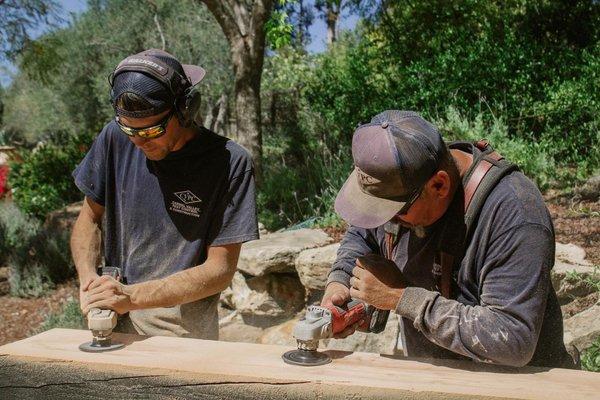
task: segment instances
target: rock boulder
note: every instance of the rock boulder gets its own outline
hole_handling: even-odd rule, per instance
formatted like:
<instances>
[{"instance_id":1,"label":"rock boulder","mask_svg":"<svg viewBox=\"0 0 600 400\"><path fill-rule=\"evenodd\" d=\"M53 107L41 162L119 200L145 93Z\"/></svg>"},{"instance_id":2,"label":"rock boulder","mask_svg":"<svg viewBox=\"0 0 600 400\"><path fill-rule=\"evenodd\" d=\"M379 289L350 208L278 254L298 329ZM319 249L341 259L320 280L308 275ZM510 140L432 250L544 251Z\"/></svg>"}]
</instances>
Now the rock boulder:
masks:
<instances>
[{"instance_id":1,"label":"rock boulder","mask_svg":"<svg viewBox=\"0 0 600 400\"><path fill-rule=\"evenodd\" d=\"M256 277L247 277L236 271L231 286L231 291L226 291L222 297L224 304L235 309L243 316L251 316L271 318L280 318L293 315L304 307L304 288L295 274L272 274Z\"/></svg>"},{"instance_id":2,"label":"rock boulder","mask_svg":"<svg viewBox=\"0 0 600 400\"><path fill-rule=\"evenodd\" d=\"M260 240L245 243L242 247L238 264L238 269L249 275L258 276L262 276L270 273L295 272L295 265L296 259L301 251L317 247L321 247L331 243L332 239L327 234L321 230L307 229L299 229L297 230L287 231L263 235Z\"/></svg>"},{"instance_id":3,"label":"rock boulder","mask_svg":"<svg viewBox=\"0 0 600 400\"><path fill-rule=\"evenodd\" d=\"M589 347L600 335L600 304L597 304L588 309L581 312L569 318L564 321L564 342L568 349L572 345L576 346L581 351Z\"/></svg>"},{"instance_id":4,"label":"rock boulder","mask_svg":"<svg viewBox=\"0 0 600 400\"><path fill-rule=\"evenodd\" d=\"M578 297L583 297L593 292L593 288L586 284L583 280L591 275L595 272L591 263L585 259L585 250L573 244L566 244L556 243L555 265L552 271L551 276L553 286L557 293L560 304L566 304Z\"/></svg>"},{"instance_id":5,"label":"rock boulder","mask_svg":"<svg viewBox=\"0 0 600 400\"><path fill-rule=\"evenodd\" d=\"M333 263L336 259L337 251L340 245L339 243L335 243L323 247L305 250L301 252L296 260L295 267L301 281L305 288L311 291L318 290L324 290L329 272Z\"/></svg>"}]
</instances>

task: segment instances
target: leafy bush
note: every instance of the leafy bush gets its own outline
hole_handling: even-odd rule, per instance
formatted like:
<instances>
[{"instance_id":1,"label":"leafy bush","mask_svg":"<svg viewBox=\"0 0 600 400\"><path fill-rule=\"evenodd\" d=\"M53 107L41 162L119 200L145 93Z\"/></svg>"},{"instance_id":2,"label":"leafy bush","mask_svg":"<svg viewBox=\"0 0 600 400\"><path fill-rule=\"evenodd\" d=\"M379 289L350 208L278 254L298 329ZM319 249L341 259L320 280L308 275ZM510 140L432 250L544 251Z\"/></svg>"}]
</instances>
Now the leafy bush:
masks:
<instances>
[{"instance_id":1,"label":"leafy bush","mask_svg":"<svg viewBox=\"0 0 600 400\"><path fill-rule=\"evenodd\" d=\"M85 329L88 328L80 308L78 300L69 300L63 307L59 313L50 314L38 331L40 333L55 328Z\"/></svg>"},{"instance_id":2,"label":"leafy bush","mask_svg":"<svg viewBox=\"0 0 600 400\"><path fill-rule=\"evenodd\" d=\"M600 372L600 337L598 337L592 345L587 349L582 352L581 360L582 368L585 370L593 372Z\"/></svg>"},{"instance_id":3,"label":"leafy bush","mask_svg":"<svg viewBox=\"0 0 600 400\"><path fill-rule=\"evenodd\" d=\"M529 142L523 139L510 137L507 126L502 118L492 116L490 123L485 122L484 114L480 113L471 121L460 113L455 107L449 107L444 118L435 121L445 140L463 140L472 141L482 139L488 139L491 145L509 160L519 165L523 172L536 182L540 189L547 189L554 172L553 167L554 161L542 146L535 142Z\"/></svg>"},{"instance_id":4,"label":"leafy bush","mask_svg":"<svg viewBox=\"0 0 600 400\"><path fill-rule=\"evenodd\" d=\"M56 283L63 281L74 274L68 244L68 232L54 233L50 234L43 229L40 221L24 214L12 202L2 202L0 206L0 247L5 255L9 268L10 273L9 280L11 295L23 297L37 297L54 287Z\"/></svg>"},{"instance_id":5,"label":"leafy bush","mask_svg":"<svg viewBox=\"0 0 600 400\"><path fill-rule=\"evenodd\" d=\"M322 116L334 143L348 144L355 125L386 109L412 109L431 119L445 112L450 105L466 116L483 112L503 116L502 122L506 127L506 136L523 151L531 142L537 153L543 153L563 167L577 166L577 179L582 179L600 167L598 152L598 116L600 111L598 70L600 61L599 41L600 37L600 3L590 0L573 3L566 0L553 1L425 0L405 3L388 2L385 10L361 31L342 40L330 51L316 58L313 76L308 80L304 94L311 110ZM546 171L545 181L557 175L555 171Z\"/></svg>"},{"instance_id":6,"label":"leafy bush","mask_svg":"<svg viewBox=\"0 0 600 400\"><path fill-rule=\"evenodd\" d=\"M57 139L38 145L35 149L22 152L22 162L12 163L9 178L9 184L13 191L13 198L20 209L26 213L41 219L48 213L70 203L80 200L82 196L74 184L71 173L84 156L87 149L92 140L90 135L70 136L65 136L61 139Z\"/></svg>"},{"instance_id":7,"label":"leafy bush","mask_svg":"<svg viewBox=\"0 0 600 400\"><path fill-rule=\"evenodd\" d=\"M333 226L340 224L340 220L334 210L333 206L337 193L352 170L352 163L350 151L334 154L316 153L307 156L304 163L292 169L282 163L269 162L264 164L264 181L258 196L258 208L260 212L260 219L268 229L276 229L311 219L316 225Z\"/></svg>"}]
</instances>

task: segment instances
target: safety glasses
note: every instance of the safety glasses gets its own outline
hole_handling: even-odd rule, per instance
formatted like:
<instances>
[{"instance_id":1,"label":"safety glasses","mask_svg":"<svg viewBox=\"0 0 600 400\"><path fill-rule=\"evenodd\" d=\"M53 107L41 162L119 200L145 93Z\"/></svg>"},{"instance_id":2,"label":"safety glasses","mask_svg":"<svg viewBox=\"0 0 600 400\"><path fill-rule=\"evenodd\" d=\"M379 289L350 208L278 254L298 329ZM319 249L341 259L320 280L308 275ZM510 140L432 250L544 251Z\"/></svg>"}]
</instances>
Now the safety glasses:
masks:
<instances>
[{"instance_id":1,"label":"safety glasses","mask_svg":"<svg viewBox=\"0 0 600 400\"><path fill-rule=\"evenodd\" d=\"M410 208L416 201L420 196L424 188L424 186L418 189L404 205L396 215L403 215L407 214L407 213Z\"/></svg>"},{"instance_id":2,"label":"safety glasses","mask_svg":"<svg viewBox=\"0 0 600 400\"><path fill-rule=\"evenodd\" d=\"M115 120L122 132L131 137L137 136L146 139L154 139L163 136L166 132L166 128L170 119L174 113L173 110L167 114L159 123L152 126L141 128L134 128L123 125L119 120L118 116L115 117Z\"/></svg>"}]
</instances>

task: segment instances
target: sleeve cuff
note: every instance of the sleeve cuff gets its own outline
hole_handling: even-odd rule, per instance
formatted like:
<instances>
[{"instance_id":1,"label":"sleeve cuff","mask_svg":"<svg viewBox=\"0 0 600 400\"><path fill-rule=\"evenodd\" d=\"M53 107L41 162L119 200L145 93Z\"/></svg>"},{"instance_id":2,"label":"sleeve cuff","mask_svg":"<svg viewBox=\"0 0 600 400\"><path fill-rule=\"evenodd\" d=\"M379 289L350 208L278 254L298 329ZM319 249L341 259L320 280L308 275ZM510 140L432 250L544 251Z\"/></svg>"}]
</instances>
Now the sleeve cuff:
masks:
<instances>
[{"instance_id":1,"label":"sleeve cuff","mask_svg":"<svg viewBox=\"0 0 600 400\"><path fill-rule=\"evenodd\" d=\"M414 321L418 318L425 303L431 301L440 294L426 289L417 287L407 287L403 292L396 306L395 312L399 315L410 319Z\"/></svg>"},{"instance_id":2,"label":"sleeve cuff","mask_svg":"<svg viewBox=\"0 0 600 400\"><path fill-rule=\"evenodd\" d=\"M96 203L104 207L105 207L105 199L97 194L82 182L78 179L76 177L74 182L77 187L84 195L84 196L88 197Z\"/></svg>"},{"instance_id":3,"label":"sleeve cuff","mask_svg":"<svg viewBox=\"0 0 600 400\"><path fill-rule=\"evenodd\" d=\"M326 287L329 283L334 282L338 282L346 286L346 287L350 287L350 275L345 272L346 271L340 270L334 270L329 273L326 285Z\"/></svg>"},{"instance_id":4,"label":"sleeve cuff","mask_svg":"<svg viewBox=\"0 0 600 400\"><path fill-rule=\"evenodd\" d=\"M258 232L249 234L233 236L222 238L218 238L211 242L209 246L220 246L238 243L244 243L250 241L257 240L261 237Z\"/></svg>"}]
</instances>

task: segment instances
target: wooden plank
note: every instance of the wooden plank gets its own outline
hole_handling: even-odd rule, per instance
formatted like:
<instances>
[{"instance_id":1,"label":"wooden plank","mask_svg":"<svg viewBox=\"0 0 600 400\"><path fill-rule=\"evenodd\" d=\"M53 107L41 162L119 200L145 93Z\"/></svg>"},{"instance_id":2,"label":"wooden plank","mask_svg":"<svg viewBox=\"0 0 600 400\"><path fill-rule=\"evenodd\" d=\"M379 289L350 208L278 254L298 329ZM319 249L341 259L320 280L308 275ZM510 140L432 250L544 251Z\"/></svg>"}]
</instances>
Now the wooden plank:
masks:
<instances>
[{"instance_id":1,"label":"wooden plank","mask_svg":"<svg viewBox=\"0 0 600 400\"><path fill-rule=\"evenodd\" d=\"M54 329L32 337L0 347L0 354L79 362L90 364L109 364L152 369L159 368L201 374L209 374L236 377L248 377L266 380L309 382L391 389L416 393L428 392L487 397L491 396L521 399L598 399L600 391L600 374L588 372L559 369L525 368L520 370L489 366L465 362L437 360L433 361L392 358L369 353L328 352L335 358L331 364L315 367L304 367L288 365L282 361L281 354L290 349L282 346L223 342L167 337L147 337L115 334L115 339L128 344L122 350L104 353L85 353L77 349L80 343L91 340L90 331L62 329Z\"/></svg>"}]
</instances>

